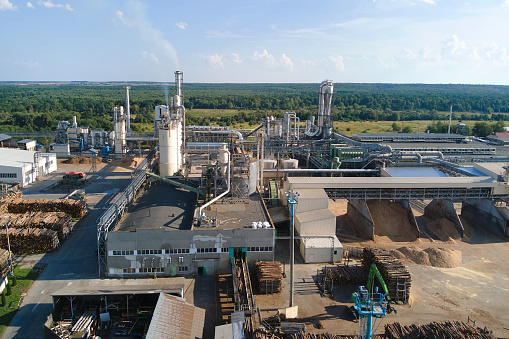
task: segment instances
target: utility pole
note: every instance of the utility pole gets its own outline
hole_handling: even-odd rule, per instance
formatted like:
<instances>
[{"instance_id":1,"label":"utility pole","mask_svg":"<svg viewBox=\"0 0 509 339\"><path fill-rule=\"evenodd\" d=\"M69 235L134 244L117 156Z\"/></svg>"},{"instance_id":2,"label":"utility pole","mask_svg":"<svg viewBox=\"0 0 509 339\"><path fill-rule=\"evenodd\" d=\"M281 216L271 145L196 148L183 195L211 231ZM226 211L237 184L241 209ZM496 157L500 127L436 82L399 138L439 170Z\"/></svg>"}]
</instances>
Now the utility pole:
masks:
<instances>
[{"instance_id":1,"label":"utility pole","mask_svg":"<svg viewBox=\"0 0 509 339\"><path fill-rule=\"evenodd\" d=\"M8 228L11 224L11 221L9 221L6 225L6 234L8 246L9 256L9 265L10 275L13 276L13 270L12 259L12 255L10 247L9 234Z\"/></svg>"},{"instance_id":2,"label":"utility pole","mask_svg":"<svg viewBox=\"0 0 509 339\"><path fill-rule=\"evenodd\" d=\"M290 213L290 227L291 235L290 250L291 254L290 263L290 298L289 307L294 307L293 295L294 297L294 242L295 240L294 229L295 205L298 204L298 198L300 195L300 193L291 191L286 193L287 201L289 205Z\"/></svg>"}]
</instances>

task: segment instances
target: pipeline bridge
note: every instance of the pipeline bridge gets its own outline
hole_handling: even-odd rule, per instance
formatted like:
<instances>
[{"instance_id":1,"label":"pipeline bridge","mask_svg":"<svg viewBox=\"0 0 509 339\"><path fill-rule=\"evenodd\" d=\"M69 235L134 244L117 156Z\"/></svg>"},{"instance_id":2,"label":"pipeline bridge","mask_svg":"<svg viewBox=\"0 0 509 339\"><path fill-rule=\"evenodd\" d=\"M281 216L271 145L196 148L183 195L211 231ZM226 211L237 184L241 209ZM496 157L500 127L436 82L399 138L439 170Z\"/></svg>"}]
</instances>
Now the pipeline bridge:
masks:
<instances>
[{"instance_id":1,"label":"pipeline bridge","mask_svg":"<svg viewBox=\"0 0 509 339\"><path fill-rule=\"evenodd\" d=\"M484 177L288 177L283 190L296 192L301 189L324 189L330 199L354 199L367 200L371 199L386 200L403 199L401 200L435 199L461 200L468 199L489 199L504 198L509 196L509 185L505 182L498 182L490 176Z\"/></svg>"}]
</instances>

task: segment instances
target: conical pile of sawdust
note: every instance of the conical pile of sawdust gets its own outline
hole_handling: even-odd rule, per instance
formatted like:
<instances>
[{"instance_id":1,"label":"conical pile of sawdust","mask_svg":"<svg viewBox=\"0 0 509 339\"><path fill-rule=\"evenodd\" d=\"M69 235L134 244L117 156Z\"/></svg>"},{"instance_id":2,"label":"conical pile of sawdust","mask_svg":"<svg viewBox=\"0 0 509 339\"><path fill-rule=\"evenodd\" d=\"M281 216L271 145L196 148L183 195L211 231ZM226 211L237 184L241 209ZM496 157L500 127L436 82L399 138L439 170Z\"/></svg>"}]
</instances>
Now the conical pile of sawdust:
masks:
<instances>
[{"instance_id":1,"label":"conical pile of sawdust","mask_svg":"<svg viewBox=\"0 0 509 339\"><path fill-rule=\"evenodd\" d=\"M393 255L401 260L415 263L421 265L431 266L445 268L453 268L459 266L462 261L462 256L461 251L442 248L428 248L423 250L416 247L407 247L405 246L392 251Z\"/></svg>"}]
</instances>

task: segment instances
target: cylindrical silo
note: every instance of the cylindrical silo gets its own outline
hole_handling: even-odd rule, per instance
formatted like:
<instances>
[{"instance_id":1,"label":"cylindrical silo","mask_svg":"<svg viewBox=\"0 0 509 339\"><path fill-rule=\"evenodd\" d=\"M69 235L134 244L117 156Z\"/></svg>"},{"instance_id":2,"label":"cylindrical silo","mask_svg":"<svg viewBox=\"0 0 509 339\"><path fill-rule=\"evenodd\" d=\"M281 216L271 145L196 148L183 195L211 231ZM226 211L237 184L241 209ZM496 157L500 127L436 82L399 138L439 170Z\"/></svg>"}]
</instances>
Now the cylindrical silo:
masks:
<instances>
[{"instance_id":1,"label":"cylindrical silo","mask_svg":"<svg viewBox=\"0 0 509 339\"><path fill-rule=\"evenodd\" d=\"M175 125L173 128L160 129L159 134L160 167L160 175L164 177L173 175L179 170L178 163L178 129Z\"/></svg>"},{"instance_id":2,"label":"cylindrical silo","mask_svg":"<svg viewBox=\"0 0 509 339\"><path fill-rule=\"evenodd\" d=\"M284 169L298 169L298 160L296 159L283 159L281 162L282 166L280 166Z\"/></svg>"},{"instance_id":3,"label":"cylindrical silo","mask_svg":"<svg viewBox=\"0 0 509 339\"><path fill-rule=\"evenodd\" d=\"M264 159L263 162L263 168L266 169L275 169L277 164L277 160L273 159Z\"/></svg>"},{"instance_id":4,"label":"cylindrical silo","mask_svg":"<svg viewBox=\"0 0 509 339\"><path fill-rule=\"evenodd\" d=\"M227 144L225 143L223 143L221 147L218 151L217 158L218 156L218 161L220 165L220 167L221 175L225 176L226 174L227 165L228 161L228 151Z\"/></svg>"}]
</instances>

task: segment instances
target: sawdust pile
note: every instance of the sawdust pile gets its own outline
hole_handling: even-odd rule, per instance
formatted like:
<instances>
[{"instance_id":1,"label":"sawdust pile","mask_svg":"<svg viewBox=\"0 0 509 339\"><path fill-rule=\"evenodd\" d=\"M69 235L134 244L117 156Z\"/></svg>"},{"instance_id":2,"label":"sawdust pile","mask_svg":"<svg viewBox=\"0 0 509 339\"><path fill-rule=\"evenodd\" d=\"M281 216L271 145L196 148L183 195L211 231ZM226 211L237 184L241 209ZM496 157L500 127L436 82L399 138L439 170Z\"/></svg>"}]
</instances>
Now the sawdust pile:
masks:
<instances>
[{"instance_id":1,"label":"sawdust pile","mask_svg":"<svg viewBox=\"0 0 509 339\"><path fill-rule=\"evenodd\" d=\"M384 200L380 201L369 201L368 204L369 210L375 226L375 235L377 236L374 241L382 241L388 237L391 241L400 242L411 242L417 240L417 233L412 227L408 219L406 209L399 204Z\"/></svg>"},{"instance_id":2,"label":"sawdust pile","mask_svg":"<svg viewBox=\"0 0 509 339\"><path fill-rule=\"evenodd\" d=\"M452 239L456 240L461 238L460 234L456 228L453 222L445 218L438 219L427 222L427 228L436 235L443 241L449 241Z\"/></svg>"},{"instance_id":3,"label":"sawdust pile","mask_svg":"<svg viewBox=\"0 0 509 339\"><path fill-rule=\"evenodd\" d=\"M93 159L91 158L93 157L71 157L61 163L70 164L92 164ZM96 161L98 163L102 162L102 158L97 156Z\"/></svg>"},{"instance_id":4,"label":"sawdust pile","mask_svg":"<svg viewBox=\"0 0 509 339\"><path fill-rule=\"evenodd\" d=\"M119 166L126 167L135 168L142 162L144 158L138 157L125 157L121 159L120 162Z\"/></svg>"},{"instance_id":5,"label":"sawdust pile","mask_svg":"<svg viewBox=\"0 0 509 339\"><path fill-rule=\"evenodd\" d=\"M442 248L432 248L422 249L415 247L402 247L392 251L392 253L398 259L415 263L421 265L445 268L453 268L459 266L462 262L462 256L461 251Z\"/></svg>"}]
</instances>

